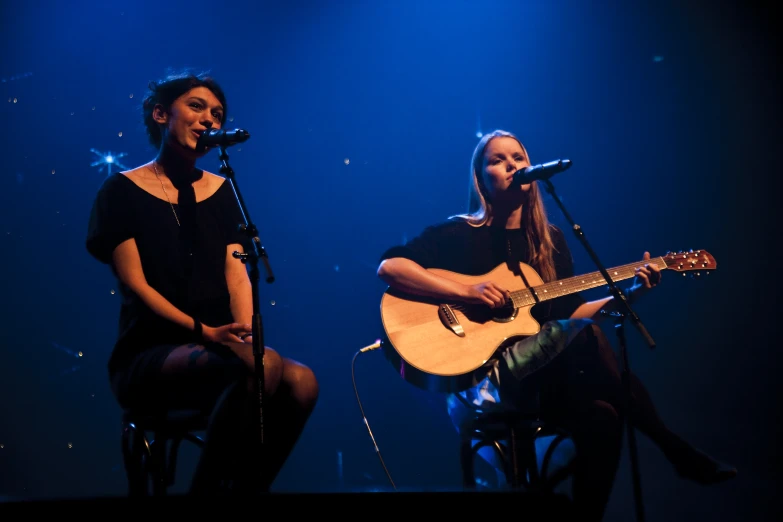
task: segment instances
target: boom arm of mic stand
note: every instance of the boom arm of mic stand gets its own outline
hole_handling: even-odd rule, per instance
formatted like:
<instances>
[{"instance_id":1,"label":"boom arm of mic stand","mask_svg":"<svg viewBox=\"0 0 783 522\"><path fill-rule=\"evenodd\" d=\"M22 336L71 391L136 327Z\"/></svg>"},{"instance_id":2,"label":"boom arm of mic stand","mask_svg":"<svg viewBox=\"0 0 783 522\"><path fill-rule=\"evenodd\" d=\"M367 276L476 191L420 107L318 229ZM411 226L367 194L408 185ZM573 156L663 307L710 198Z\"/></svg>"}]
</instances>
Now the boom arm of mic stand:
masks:
<instances>
[{"instance_id":1,"label":"boom arm of mic stand","mask_svg":"<svg viewBox=\"0 0 783 522\"><path fill-rule=\"evenodd\" d=\"M251 284L253 313L252 318L252 327L254 366L256 376L255 383L255 392L258 409L258 436L259 444L257 448L258 473L263 475L264 453L264 403L265 379L264 361L265 349L263 325L260 310L260 301L258 285L259 277L258 260L263 260L267 273L266 282L271 283L275 280L266 252L260 241L256 227L249 218L249 213L234 178L234 173L228 162L228 156L224 147L220 147L221 173L225 175L233 190L240 210L242 214L244 222L239 224L238 229L244 233L251 247L246 253L234 252L233 256L238 259L244 264L250 263L249 275ZM266 489L267 485L260 479L259 483Z\"/></svg>"},{"instance_id":2,"label":"boom arm of mic stand","mask_svg":"<svg viewBox=\"0 0 783 522\"><path fill-rule=\"evenodd\" d=\"M573 231L584 247L606 281L611 293L619 305L618 308L623 310L624 315L628 316L644 338L651 350L656 346L655 342L638 316L633 310L625 295L618 288L589 244L581 227L575 223L560 199L555 193L554 187L549 179L542 179L541 181L545 186L547 191L552 197L571 226Z\"/></svg>"}]
</instances>

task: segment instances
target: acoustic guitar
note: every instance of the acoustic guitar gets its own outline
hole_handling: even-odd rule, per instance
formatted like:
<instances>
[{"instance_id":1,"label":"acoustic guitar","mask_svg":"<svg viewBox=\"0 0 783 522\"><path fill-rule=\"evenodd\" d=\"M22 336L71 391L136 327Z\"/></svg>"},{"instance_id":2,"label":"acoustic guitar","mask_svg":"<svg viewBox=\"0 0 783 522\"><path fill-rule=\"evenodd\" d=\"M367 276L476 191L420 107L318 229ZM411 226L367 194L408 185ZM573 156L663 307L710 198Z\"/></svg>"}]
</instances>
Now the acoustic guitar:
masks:
<instances>
[{"instance_id":1,"label":"acoustic guitar","mask_svg":"<svg viewBox=\"0 0 783 522\"><path fill-rule=\"evenodd\" d=\"M383 334L381 346L387 358L404 380L426 390L441 392L458 392L475 385L477 372L499 351L524 338L538 333L541 327L531 314L532 308L538 303L605 285L606 281L599 271L546 283L530 265L521 262L517 268L502 264L486 274L474 276L438 269L428 269L434 273L470 286L487 281L492 281L511 291L511 300L502 308L493 309L487 306L462 303L448 303L388 288L381 298L381 315ZM648 263L656 263L661 270L668 269L687 275L708 274L717 268L716 260L706 250L683 251L607 269L614 283L635 277L635 268Z\"/></svg>"}]
</instances>

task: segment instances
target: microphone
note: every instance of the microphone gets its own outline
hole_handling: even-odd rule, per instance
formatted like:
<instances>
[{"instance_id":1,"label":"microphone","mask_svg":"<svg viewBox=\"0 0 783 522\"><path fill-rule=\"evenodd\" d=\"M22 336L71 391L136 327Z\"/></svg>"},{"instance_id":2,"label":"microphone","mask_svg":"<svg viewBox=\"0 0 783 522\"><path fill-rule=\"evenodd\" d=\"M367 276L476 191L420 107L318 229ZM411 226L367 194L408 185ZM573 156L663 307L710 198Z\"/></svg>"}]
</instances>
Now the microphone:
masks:
<instances>
[{"instance_id":1,"label":"microphone","mask_svg":"<svg viewBox=\"0 0 783 522\"><path fill-rule=\"evenodd\" d=\"M537 180L545 180L560 172L567 170L572 165L571 160L565 159L561 160L557 160L542 164L540 164L521 169L514 173L513 177L513 181L522 185L528 184Z\"/></svg>"},{"instance_id":2,"label":"microphone","mask_svg":"<svg viewBox=\"0 0 783 522\"><path fill-rule=\"evenodd\" d=\"M222 147L228 147L246 141L250 136L248 131L240 129L229 130L219 129L209 129L201 134L197 142L197 149L201 151L205 150L209 147L221 146Z\"/></svg>"}]
</instances>

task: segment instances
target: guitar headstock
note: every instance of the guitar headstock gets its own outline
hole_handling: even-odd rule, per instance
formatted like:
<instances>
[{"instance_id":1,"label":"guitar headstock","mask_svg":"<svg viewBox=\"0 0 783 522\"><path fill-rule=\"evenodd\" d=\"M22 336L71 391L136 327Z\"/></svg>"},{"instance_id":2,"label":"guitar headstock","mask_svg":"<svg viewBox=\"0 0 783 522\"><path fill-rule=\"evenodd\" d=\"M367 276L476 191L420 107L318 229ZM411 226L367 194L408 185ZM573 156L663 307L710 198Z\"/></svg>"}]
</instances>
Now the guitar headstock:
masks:
<instances>
[{"instance_id":1,"label":"guitar headstock","mask_svg":"<svg viewBox=\"0 0 783 522\"><path fill-rule=\"evenodd\" d=\"M698 276L703 272L708 274L717 268L717 263L714 257L708 252L704 250L688 250L690 251L668 252L663 258L668 268L675 271L680 272L685 276L689 274Z\"/></svg>"}]
</instances>

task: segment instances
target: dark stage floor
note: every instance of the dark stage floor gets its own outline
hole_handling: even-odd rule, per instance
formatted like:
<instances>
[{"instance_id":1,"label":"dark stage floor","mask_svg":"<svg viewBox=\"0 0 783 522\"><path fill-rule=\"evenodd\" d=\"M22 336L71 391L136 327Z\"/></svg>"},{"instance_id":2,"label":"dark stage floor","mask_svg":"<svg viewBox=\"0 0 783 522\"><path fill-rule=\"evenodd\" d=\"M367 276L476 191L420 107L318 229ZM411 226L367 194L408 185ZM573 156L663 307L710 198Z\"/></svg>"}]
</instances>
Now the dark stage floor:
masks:
<instances>
[{"instance_id":1,"label":"dark stage floor","mask_svg":"<svg viewBox=\"0 0 783 522\"><path fill-rule=\"evenodd\" d=\"M178 514L204 514L205 509L215 508L248 509L257 514L261 509L294 514L308 512L326 516L338 516L343 519L385 517L391 514L426 515L422 510L435 511L436 517L462 515L469 513L511 509L531 517L535 514L549 517L561 515L573 519L568 498L560 496L539 497L520 493L504 492L391 492L312 493L269 493L250 498L197 498L181 495L153 498L132 499L125 497L107 497L64 499L15 499L6 497L0 504L0 513L23 513L29 516L39 508L47 513L103 513L114 516L131 514L136 511L150 515L150 509L172 509Z\"/></svg>"}]
</instances>

